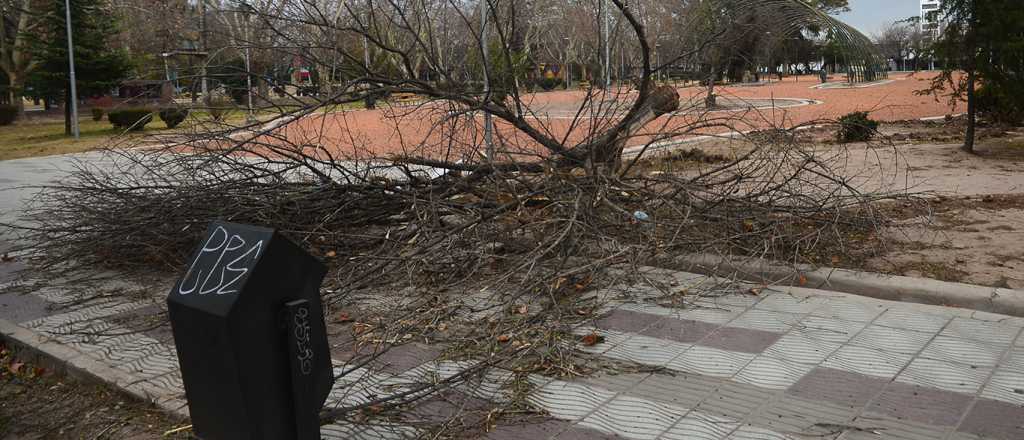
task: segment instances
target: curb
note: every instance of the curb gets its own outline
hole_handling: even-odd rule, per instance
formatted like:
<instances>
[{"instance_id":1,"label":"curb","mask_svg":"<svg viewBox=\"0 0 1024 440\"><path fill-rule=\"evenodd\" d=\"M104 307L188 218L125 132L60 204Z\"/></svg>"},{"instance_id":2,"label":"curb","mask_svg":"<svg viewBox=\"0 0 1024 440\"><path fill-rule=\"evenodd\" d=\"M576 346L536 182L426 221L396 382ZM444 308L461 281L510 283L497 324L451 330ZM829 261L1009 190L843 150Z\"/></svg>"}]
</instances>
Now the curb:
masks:
<instances>
[{"instance_id":1,"label":"curb","mask_svg":"<svg viewBox=\"0 0 1024 440\"><path fill-rule=\"evenodd\" d=\"M785 266L758 258L730 258L704 254L679 256L672 260L679 269L708 276L733 277L750 282L774 285L813 288L864 296L887 300L964 308L1019 317L1024 317L1024 291L921 278L882 274L835 268L815 268L805 265Z\"/></svg>"},{"instance_id":2,"label":"curb","mask_svg":"<svg viewBox=\"0 0 1024 440\"><path fill-rule=\"evenodd\" d=\"M128 387L125 375L98 361L70 346L54 342L32 330L24 328L4 319L0 319L0 341L5 343L20 356L53 372L71 377L92 384L109 388L131 399L153 405L167 414L182 421L187 420L187 415L169 402L156 399L135 387Z\"/></svg>"}]
</instances>

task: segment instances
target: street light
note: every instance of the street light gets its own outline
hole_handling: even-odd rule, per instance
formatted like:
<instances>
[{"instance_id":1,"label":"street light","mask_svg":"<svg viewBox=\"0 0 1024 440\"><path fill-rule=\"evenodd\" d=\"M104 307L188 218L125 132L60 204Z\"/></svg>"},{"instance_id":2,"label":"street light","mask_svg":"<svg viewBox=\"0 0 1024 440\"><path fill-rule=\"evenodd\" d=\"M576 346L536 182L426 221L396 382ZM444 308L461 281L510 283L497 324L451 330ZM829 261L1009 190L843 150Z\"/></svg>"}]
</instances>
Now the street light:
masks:
<instances>
[{"instance_id":1,"label":"street light","mask_svg":"<svg viewBox=\"0 0 1024 440\"><path fill-rule=\"evenodd\" d=\"M569 37L563 37L566 42L566 50L565 67L565 76L566 90L569 90L571 86L570 82L571 74L571 66L569 60L569 51L571 48L571 41Z\"/></svg>"},{"instance_id":2,"label":"street light","mask_svg":"<svg viewBox=\"0 0 1024 440\"><path fill-rule=\"evenodd\" d=\"M74 53L72 35L72 31L70 7L70 0L65 0L66 26L68 49L69 69L70 91L70 102L65 105L71 105L71 126L74 139L78 140L80 135L78 116L76 79L74 59Z\"/></svg>"}]
</instances>

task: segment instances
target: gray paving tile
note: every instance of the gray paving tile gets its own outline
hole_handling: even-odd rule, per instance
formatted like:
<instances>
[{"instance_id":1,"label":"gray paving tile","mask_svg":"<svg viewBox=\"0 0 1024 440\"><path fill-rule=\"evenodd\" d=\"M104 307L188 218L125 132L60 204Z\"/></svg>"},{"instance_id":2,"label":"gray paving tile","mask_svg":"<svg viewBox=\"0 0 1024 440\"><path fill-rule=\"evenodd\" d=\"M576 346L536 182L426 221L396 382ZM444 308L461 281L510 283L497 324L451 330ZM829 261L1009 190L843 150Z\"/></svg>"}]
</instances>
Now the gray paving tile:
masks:
<instances>
[{"instance_id":1,"label":"gray paving tile","mask_svg":"<svg viewBox=\"0 0 1024 440\"><path fill-rule=\"evenodd\" d=\"M629 390L625 391L626 394L649 399L686 408L693 408L723 384L725 380L717 378L690 373L678 373L674 375L660 374L651 375Z\"/></svg>"},{"instance_id":2,"label":"gray paving tile","mask_svg":"<svg viewBox=\"0 0 1024 440\"><path fill-rule=\"evenodd\" d=\"M931 440L943 438L951 428L895 419L878 414L864 414L850 423L864 429L848 431L840 438L854 440L877 440L882 439L905 440Z\"/></svg>"},{"instance_id":3,"label":"gray paving tile","mask_svg":"<svg viewBox=\"0 0 1024 440\"><path fill-rule=\"evenodd\" d=\"M530 420L516 421L498 426L485 437L487 440L544 440L552 438L558 434L568 429L573 425L569 422L555 419L543 418L539 417L534 420Z\"/></svg>"},{"instance_id":4,"label":"gray paving tile","mask_svg":"<svg viewBox=\"0 0 1024 440\"><path fill-rule=\"evenodd\" d=\"M969 339L996 345L1008 345L1016 339L1022 327L1014 321L988 321L968 318L966 317L955 317L942 331L939 335Z\"/></svg>"},{"instance_id":5,"label":"gray paving tile","mask_svg":"<svg viewBox=\"0 0 1024 440\"><path fill-rule=\"evenodd\" d=\"M725 437L741 424L736 420L707 414L697 411L692 411L683 417L673 426L666 431L660 438L667 440L689 440L693 439L702 440L717 440Z\"/></svg>"},{"instance_id":6,"label":"gray paving tile","mask_svg":"<svg viewBox=\"0 0 1024 440\"><path fill-rule=\"evenodd\" d=\"M879 351L913 355L922 350L935 335L930 333L916 331L876 325L869 325L848 343L852 345L874 349Z\"/></svg>"},{"instance_id":7,"label":"gray paving tile","mask_svg":"<svg viewBox=\"0 0 1024 440\"><path fill-rule=\"evenodd\" d=\"M833 319L861 322L870 322L887 310L888 305L880 301L875 301L849 296L845 296L842 298L833 298L813 311L810 315Z\"/></svg>"},{"instance_id":8,"label":"gray paving tile","mask_svg":"<svg viewBox=\"0 0 1024 440\"><path fill-rule=\"evenodd\" d=\"M916 357L896 379L896 382L920 385L954 392L972 395L978 392L981 387L992 372L993 367L976 366Z\"/></svg>"},{"instance_id":9,"label":"gray paving tile","mask_svg":"<svg viewBox=\"0 0 1024 440\"><path fill-rule=\"evenodd\" d=\"M695 409L705 414L730 419L741 420L752 413L771 398L777 392L752 385L734 382L725 382L720 386L699 405Z\"/></svg>"},{"instance_id":10,"label":"gray paving tile","mask_svg":"<svg viewBox=\"0 0 1024 440\"><path fill-rule=\"evenodd\" d=\"M841 344L814 339L797 332L793 332L785 335L765 350L764 354L775 358L788 360L792 362L816 365L820 363L834 352L840 348Z\"/></svg>"},{"instance_id":11,"label":"gray paving tile","mask_svg":"<svg viewBox=\"0 0 1024 440\"><path fill-rule=\"evenodd\" d=\"M52 304L32 294L26 293L3 293L0 289L0 318L7 320L14 323L22 323L32 321L46 316L51 313L50 308Z\"/></svg>"},{"instance_id":12,"label":"gray paving tile","mask_svg":"<svg viewBox=\"0 0 1024 440\"><path fill-rule=\"evenodd\" d=\"M804 335L810 338L835 343L846 343L861 331L867 325L862 322L850 321L812 316L808 316L800 321L799 325L794 328L793 332Z\"/></svg>"},{"instance_id":13,"label":"gray paving tile","mask_svg":"<svg viewBox=\"0 0 1024 440\"><path fill-rule=\"evenodd\" d=\"M751 309L746 311L728 323L729 326L743 328L781 333L785 333L795 326L797 326L803 315L765 310L755 309Z\"/></svg>"},{"instance_id":14,"label":"gray paving tile","mask_svg":"<svg viewBox=\"0 0 1024 440\"><path fill-rule=\"evenodd\" d=\"M580 426L587 427L628 438L643 440L653 440L663 433L686 413L687 409L661 403L646 399L628 395L618 395L579 422Z\"/></svg>"},{"instance_id":15,"label":"gray paving tile","mask_svg":"<svg viewBox=\"0 0 1024 440\"><path fill-rule=\"evenodd\" d=\"M870 376L878 377L887 379L895 377L912 359L912 355L888 352L850 345L846 345L837 350L821 364L822 367L843 370Z\"/></svg>"},{"instance_id":16,"label":"gray paving tile","mask_svg":"<svg viewBox=\"0 0 1024 440\"><path fill-rule=\"evenodd\" d=\"M847 371L819 367L814 369L786 391L789 394L807 399L830 402L834 404L853 409L863 407L888 384L889 380Z\"/></svg>"},{"instance_id":17,"label":"gray paving tile","mask_svg":"<svg viewBox=\"0 0 1024 440\"><path fill-rule=\"evenodd\" d=\"M757 309L798 314L808 314L812 312L828 302L829 298L819 295L800 295L776 291L776 287L770 287L764 290L765 294L762 299L754 307Z\"/></svg>"},{"instance_id":18,"label":"gray paving tile","mask_svg":"<svg viewBox=\"0 0 1024 440\"><path fill-rule=\"evenodd\" d=\"M831 425L845 424L857 414L855 409L843 406L830 404L819 400L806 399L791 395L783 395L763 406L753 417L749 418L747 422L773 431L812 436L819 436L832 430Z\"/></svg>"},{"instance_id":19,"label":"gray paving tile","mask_svg":"<svg viewBox=\"0 0 1024 440\"><path fill-rule=\"evenodd\" d=\"M898 304L894 304L873 322L876 325L916 331L927 333L937 333L952 320L954 314L940 309Z\"/></svg>"},{"instance_id":20,"label":"gray paving tile","mask_svg":"<svg viewBox=\"0 0 1024 440\"><path fill-rule=\"evenodd\" d=\"M805 375L813 369L814 365L794 362L787 359L781 359L763 355L755 358L734 376L733 380L769 389L785 390L797 382Z\"/></svg>"},{"instance_id":21,"label":"gray paving tile","mask_svg":"<svg viewBox=\"0 0 1024 440\"><path fill-rule=\"evenodd\" d=\"M973 398L968 395L916 385L910 385L892 381L867 407L868 412L876 413L899 420L907 420L917 423L946 426L955 426Z\"/></svg>"},{"instance_id":22,"label":"gray paving tile","mask_svg":"<svg viewBox=\"0 0 1024 440\"><path fill-rule=\"evenodd\" d=\"M996 365L1008 347L1006 346L991 345L987 343L968 339L939 335L932 340L918 356L923 358L953 362L968 365L992 367Z\"/></svg>"},{"instance_id":23,"label":"gray paving tile","mask_svg":"<svg viewBox=\"0 0 1024 440\"><path fill-rule=\"evenodd\" d=\"M1020 370L1004 366L998 367L989 380L988 384L984 387L980 396L986 398L1010 403L1020 405L1024 405L1024 370Z\"/></svg>"},{"instance_id":24,"label":"gray paving tile","mask_svg":"<svg viewBox=\"0 0 1024 440\"><path fill-rule=\"evenodd\" d=\"M0 262L0 284L8 283L15 281L24 274L21 272L26 269L26 266L20 262L16 261L10 262ZM3 255L5 251L0 249L0 255Z\"/></svg>"},{"instance_id":25,"label":"gray paving tile","mask_svg":"<svg viewBox=\"0 0 1024 440\"><path fill-rule=\"evenodd\" d=\"M1024 439L1024 406L1003 402L984 399L979 399L960 425L956 431L974 434L990 439L1013 440Z\"/></svg>"},{"instance_id":26,"label":"gray paving tile","mask_svg":"<svg viewBox=\"0 0 1024 440\"><path fill-rule=\"evenodd\" d=\"M729 378L733 376L757 356L755 354L729 351L696 345L668 363L667 367L677 371L696 373L708 376Z\"/></svg>"}]
</instances>

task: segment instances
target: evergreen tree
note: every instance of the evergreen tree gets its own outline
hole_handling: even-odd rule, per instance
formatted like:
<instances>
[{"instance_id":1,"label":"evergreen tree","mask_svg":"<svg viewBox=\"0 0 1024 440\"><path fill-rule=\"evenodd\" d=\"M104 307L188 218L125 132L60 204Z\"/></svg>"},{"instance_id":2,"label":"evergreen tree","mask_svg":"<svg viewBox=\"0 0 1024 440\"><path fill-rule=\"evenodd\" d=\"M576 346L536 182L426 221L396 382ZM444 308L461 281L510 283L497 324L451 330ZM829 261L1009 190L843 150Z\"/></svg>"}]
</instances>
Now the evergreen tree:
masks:
<instances>
[{"instance_id":1,"label":"evergreen tree","mask_svg":"<svg viewBox=\"0 0 1024 440\"><path fill-rule=\"evenodd\" d=\"M107 93L127 76L130 70L129 57L125 51L111 47L109 42L113 40L118 31L117 19L106 0L70 0L70 7L77 91L79 96L91 96ZM39 33L34 36L33 42L40 65L29 81L37 95L52 97L64 96L65 105L65 124L66 134L71 134L70 82L66 25L65 0L48 0L43 7L43 24Z\"/></svg>"},{"instance_id":2,"label":"evergreen tree","mask_svg":"<svg viewBox=\"0 0 1024 440\"><path fill-rule=\"evenodd\" d=\"M980 83L988 98L985 102L989 108L979 109L1019 115L1024 111L1024 8L1020 8L1020 0L943 0L940 6L947 26L933 46L934 56L944 62L944 70L933 82L928 92L937 93L950 89L953 99L965 99L967 103L967 125L963 149L973 153L976 118L979 108L975 86Z\"/></svg>"}]
</instances>

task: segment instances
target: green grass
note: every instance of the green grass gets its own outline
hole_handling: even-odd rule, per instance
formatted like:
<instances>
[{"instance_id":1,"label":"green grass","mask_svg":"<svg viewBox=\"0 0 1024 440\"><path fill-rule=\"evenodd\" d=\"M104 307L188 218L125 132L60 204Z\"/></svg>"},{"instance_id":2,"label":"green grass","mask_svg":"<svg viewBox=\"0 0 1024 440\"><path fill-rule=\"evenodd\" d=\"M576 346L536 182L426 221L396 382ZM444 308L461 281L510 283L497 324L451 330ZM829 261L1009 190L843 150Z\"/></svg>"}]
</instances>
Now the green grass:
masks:
<instances>
[{"instance_id":1,"label":"green grass","mask_svg":"<svg viewBox=\"0 0 1024 440\"><path fill-rule=\"evenodd\" d=\"M0 127L0 160L63 154L87 151L99 148L121 132L113 129L109 121L94 121L89 117L82 117L80 121L80 139L76 140L64 134L64 121L60 119L17 121L12 125ZM160 131L155 125L163 125L159 121L152 122L143 133Z\"/></svg>"}]
</instances>

